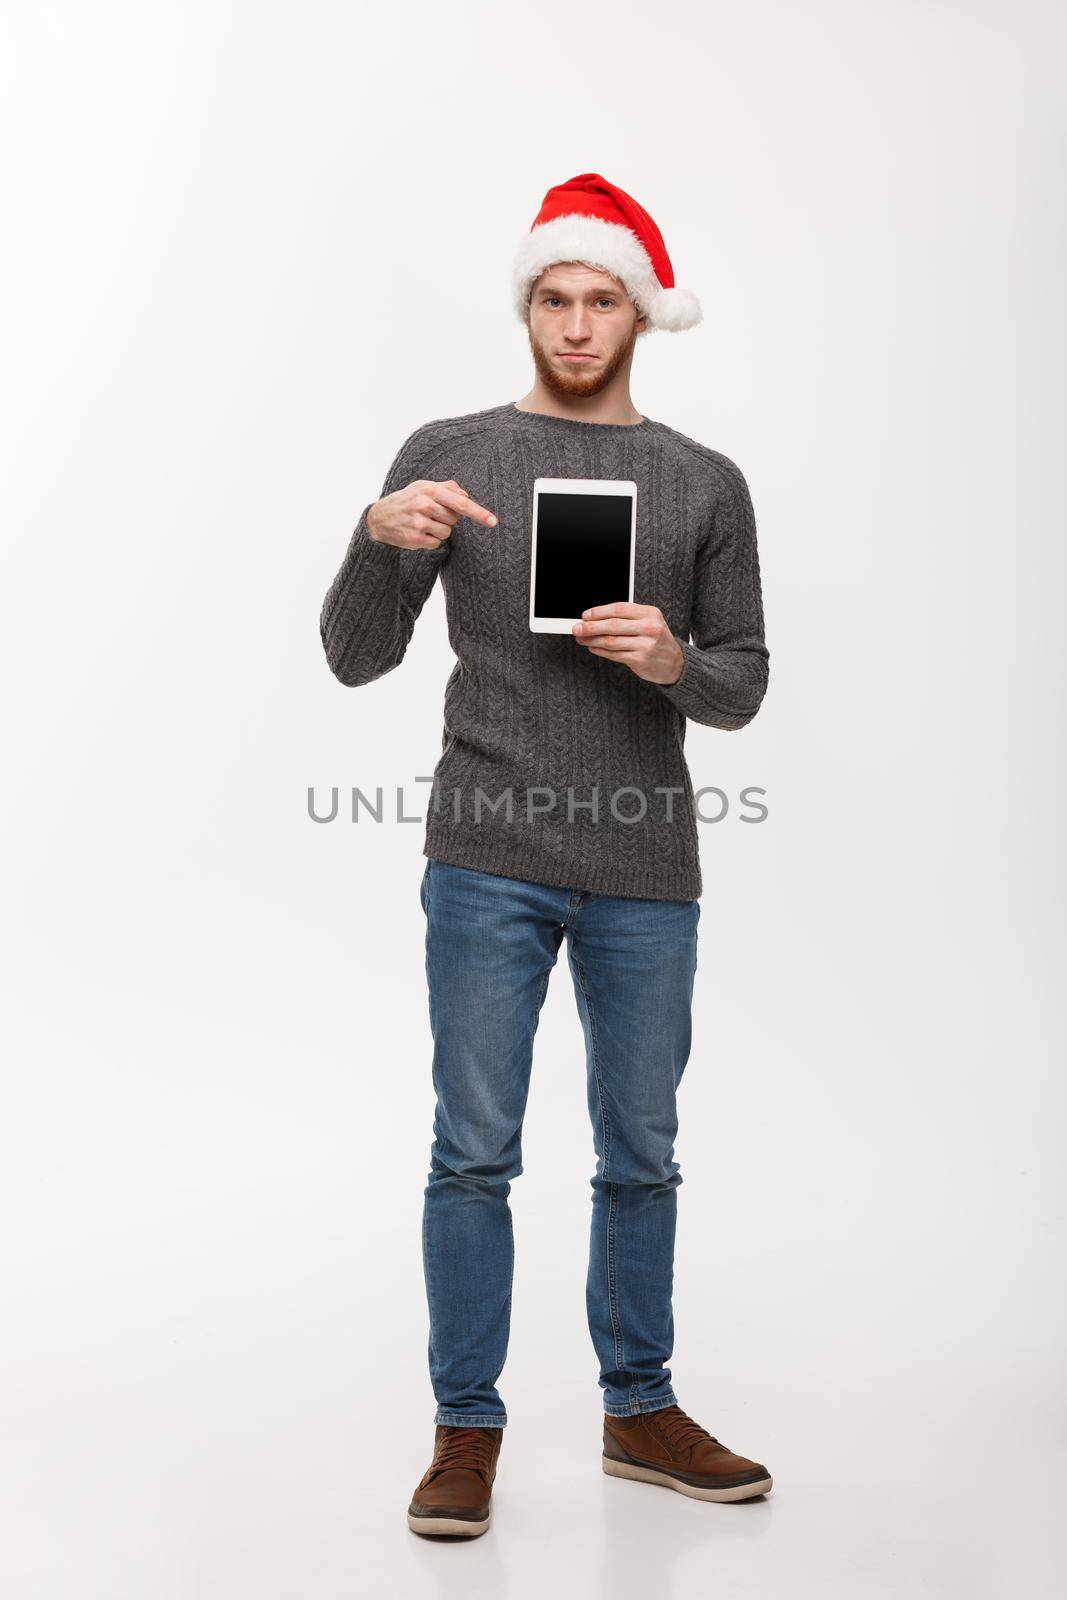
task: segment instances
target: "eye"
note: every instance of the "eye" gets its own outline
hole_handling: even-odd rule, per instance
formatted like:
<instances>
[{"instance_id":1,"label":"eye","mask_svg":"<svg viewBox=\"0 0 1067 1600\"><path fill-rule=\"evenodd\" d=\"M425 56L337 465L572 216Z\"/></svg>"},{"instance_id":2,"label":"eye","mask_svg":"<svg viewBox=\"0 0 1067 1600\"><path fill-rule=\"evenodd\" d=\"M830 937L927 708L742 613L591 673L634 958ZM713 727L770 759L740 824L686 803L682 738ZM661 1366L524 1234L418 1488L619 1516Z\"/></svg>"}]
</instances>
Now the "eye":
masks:
<instances>
[{"instance_id":1,"label":"eye","mask_svg":"<svg viewBox=\"0 0 1067 1600\"><path fill-rule=\"evenodd\" d=\"M615 302L613 297L607 296L598 297L600 303L606 303L609 307L614 306Z\"/></svg>"}]
</instances>

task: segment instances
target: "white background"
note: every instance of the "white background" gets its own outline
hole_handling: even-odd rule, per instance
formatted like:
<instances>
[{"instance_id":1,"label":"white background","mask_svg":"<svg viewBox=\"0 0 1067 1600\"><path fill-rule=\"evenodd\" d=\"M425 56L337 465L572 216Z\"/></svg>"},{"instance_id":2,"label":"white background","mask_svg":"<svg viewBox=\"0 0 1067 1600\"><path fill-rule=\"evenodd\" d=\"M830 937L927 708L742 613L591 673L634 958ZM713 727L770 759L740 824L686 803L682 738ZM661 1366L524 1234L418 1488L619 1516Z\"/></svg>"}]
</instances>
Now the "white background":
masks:
<instances>
[{"instance_id":1,"label":"white background","mask_svg":"<svg viewBox=\"0 0 1067 1600\"><path fill-rule=\"evenodd\" d=\"M1054 1594L1053 1528L1062 1506L1063 436L1062 14L1054 4L837 3L540 8L212 4L6 6L3 56L4 932L2 1443L5 1589L13 1596L156 1600L451 1595L993 1597ZM425 421L518 399L533 381L525 334L510 312L509 261L549 185L597 170L646 204L706 318L697 330L639 340L632 385L637 409L727 453L746 473L757 514L772 681L759 718L734 735L690 725L687 748L695 783L767 788L768 822L701 827L705 879L694 1049L682 1089L674 1379L682 1404L730 1445L769 1464L776 1490L751 1506L712 1506L601 1474L599 1388L582 1302L593 1156L578 1017L562 961L544 1010L514 1210L519 1259L493 1531L471 1544L419 1541L403 1515L433 1442L418 1228L433 1116L423 965L421 825L311 824L306 787L401 785L420 815L452 663L438 588L399 671L356 691L332 680L319 647L318 611L354 523L406 434Z\"/></svg>"}]
</instances>

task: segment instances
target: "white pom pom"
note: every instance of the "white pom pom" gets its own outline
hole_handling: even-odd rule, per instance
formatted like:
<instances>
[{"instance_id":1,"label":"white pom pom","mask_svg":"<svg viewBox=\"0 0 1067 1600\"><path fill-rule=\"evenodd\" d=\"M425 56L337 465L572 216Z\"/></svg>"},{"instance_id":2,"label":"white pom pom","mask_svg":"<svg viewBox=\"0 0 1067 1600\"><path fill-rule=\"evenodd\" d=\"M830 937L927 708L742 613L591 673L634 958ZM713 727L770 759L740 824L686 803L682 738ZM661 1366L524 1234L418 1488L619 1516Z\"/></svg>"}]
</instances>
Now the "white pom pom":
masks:
<instances>
[{"instance_id":1,"label":"white pom pom","mask_svg":"<svg viewBox=\"0 0 1067 1600\"><path fill-rule=\"evenodd\" d=\"M674 332L688 329L702 321L703 314L699 301L692 291L677 287L661 289L652 302L648 312L648 323L651 328Z\"/></svg>"}]
</instances>

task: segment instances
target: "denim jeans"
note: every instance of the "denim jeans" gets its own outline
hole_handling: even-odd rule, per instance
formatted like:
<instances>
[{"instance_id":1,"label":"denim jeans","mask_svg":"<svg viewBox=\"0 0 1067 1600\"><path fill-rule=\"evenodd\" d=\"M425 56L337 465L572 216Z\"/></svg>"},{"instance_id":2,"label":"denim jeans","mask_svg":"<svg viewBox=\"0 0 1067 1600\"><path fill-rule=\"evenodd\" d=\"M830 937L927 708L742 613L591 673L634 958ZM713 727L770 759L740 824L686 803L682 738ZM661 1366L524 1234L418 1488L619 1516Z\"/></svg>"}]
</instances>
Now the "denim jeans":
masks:
<instances>
[{"instance_id":1,"label":"denim jeans","mask_svg":"<svg viewBox=\"0 0 1067 1600\"><path fill-rule=\"evenodd\" d=\"M505 1426L508 1416L496 1383L505 1364L510 1324L514 1245L509 1197L511 1181L522 1172L521 1139L537 1023L557 954L564 937L586 1046L587 1098L595 1151L586 1308L605 1412L618 1416L650 1411L675 1403L668 1360L673 1350L672 1287L679 1165L674 1159L676 1093L690 1050L699 902L625 898L513 879L428 859L421 884L436 1107L430 1169L424 1194L422 1252L429 1311L429 1368L437 1405L435 1424Z\"/></svg>"}]
</instances>

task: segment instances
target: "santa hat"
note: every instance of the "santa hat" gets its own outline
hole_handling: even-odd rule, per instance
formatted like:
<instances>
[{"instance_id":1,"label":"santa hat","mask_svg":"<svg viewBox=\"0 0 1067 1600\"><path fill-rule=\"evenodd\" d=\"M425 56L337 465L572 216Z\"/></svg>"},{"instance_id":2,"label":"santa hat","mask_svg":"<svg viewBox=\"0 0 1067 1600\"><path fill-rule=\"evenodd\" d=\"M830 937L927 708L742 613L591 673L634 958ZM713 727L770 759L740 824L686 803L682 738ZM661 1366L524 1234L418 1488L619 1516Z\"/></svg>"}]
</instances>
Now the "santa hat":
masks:
<instances>
[{"instance_id":1,"label":"santa hat","mask_svg":"<svg viewBox=\"0 0 1067 1600\"><path fill-rule=\"evenodd\" d=\"M584 173L548 190L539 212L515 255L512 271L514 306L519 319L525 322L533 283L547 267L559 262L576 261L598 267L621 281L650 328L681 332L702 321L702 308L691 290L675 287L673 269L661 233L652 218L631 196L596 173Z\"/></svg>"}]
</instances>

